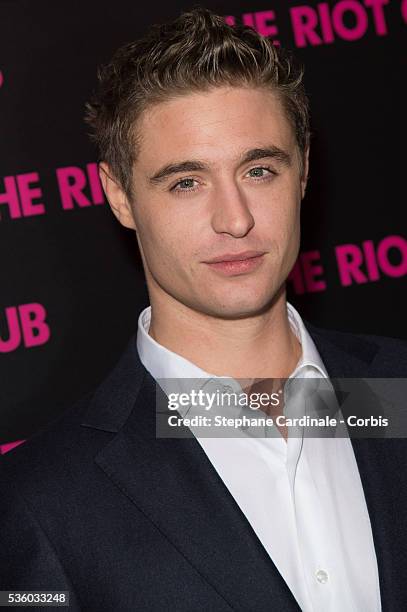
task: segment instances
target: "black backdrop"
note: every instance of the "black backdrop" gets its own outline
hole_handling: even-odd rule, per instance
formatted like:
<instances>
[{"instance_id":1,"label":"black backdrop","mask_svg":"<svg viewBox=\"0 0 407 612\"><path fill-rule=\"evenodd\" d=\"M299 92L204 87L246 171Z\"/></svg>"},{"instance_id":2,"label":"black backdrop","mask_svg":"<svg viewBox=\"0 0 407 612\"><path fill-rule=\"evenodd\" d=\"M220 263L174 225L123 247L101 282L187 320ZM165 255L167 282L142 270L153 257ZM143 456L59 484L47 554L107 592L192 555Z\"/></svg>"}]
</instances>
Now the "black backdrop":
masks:
<instances>
[{"instance_id":1,"label":"black backdrop","mask_svg":"<svg viewBox=\"0 0 407 612\"><path fill-rule=\"evenodd\" d=\"M0 443L25 439L102 380L117 360L131 333L136 330L138 313L148 302L134 233L119 226L102 197L96 175L97 154L87 136L83 121L84 105L96 83L96 66L108 60L118 46L138 37L150 23L165 21L194 5L178 2L141 5L129 0L77 2L72 1L0 1L0 263ZM405 184L405 93L407 0L338 0L329 2L270 0L240 2L208 2L204 5L232 20L243 20L295 51L306 67L306 87L311 99L313 131L310 181L302 212L303 233L300 259L289 281L289 298L306 319L324 327L407 338L405 318L407 258Z\"/></svg>"}]
</instances>

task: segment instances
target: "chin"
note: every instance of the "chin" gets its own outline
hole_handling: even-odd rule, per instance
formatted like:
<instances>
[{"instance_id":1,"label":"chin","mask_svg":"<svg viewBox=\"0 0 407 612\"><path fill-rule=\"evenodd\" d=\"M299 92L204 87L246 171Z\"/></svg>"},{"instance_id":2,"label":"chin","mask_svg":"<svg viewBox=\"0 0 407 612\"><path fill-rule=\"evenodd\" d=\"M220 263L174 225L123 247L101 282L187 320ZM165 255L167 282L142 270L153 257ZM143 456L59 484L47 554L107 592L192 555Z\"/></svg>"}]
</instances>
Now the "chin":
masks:
<instances>
[{"instance_id":1,"label":"chin","mask_svg":"<svg viewBox=\"0 0 407 612\"><path fill-rule=\"evenodd\" d=\"M203 309L209 315L225 319L242 319L257 316L267 311L273 303L273 295L269 296L265 299L254 299L253 295L246 298L248 299L242 299L242 296L235 300L220 299L215 301L210 304L206 304Z\"/></svg>"}]
</instances>

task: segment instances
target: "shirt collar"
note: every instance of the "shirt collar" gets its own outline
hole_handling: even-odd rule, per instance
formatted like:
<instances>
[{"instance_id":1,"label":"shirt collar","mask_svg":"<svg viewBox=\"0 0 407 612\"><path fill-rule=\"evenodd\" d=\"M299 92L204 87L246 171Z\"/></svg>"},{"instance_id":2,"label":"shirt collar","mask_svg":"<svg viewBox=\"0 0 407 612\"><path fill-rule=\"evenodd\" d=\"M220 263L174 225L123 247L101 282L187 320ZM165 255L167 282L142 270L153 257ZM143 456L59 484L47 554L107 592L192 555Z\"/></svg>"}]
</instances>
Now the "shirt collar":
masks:
<instances>
[{"instance_id":1,"label":"shirt collar","mask_svg":"<svg viewBox=\"0 0 407 612\"><path fill-rule=\"evenodd\" d=\"M169 379L186 378L190 379L203 378L222 378L206 372L185 358L161 345L148 334L151 318L151 305L141 312L138 320L137 347L140 359L144 366L155 379ZM301 343L302 353L299 362L289 378L318 375L328 379L328 374L316 347L298 312L291 304L287 303L287 310L289 323L293 332Z\"/></svg>"},{"instance_id":2,"label":"shirt collar","mask_svg":"<svg viewBox=\"0 0 407 612\"><path fill-rule=\"evenodd\" d=\"M302 354L296 367L290 377L295 377L304 371L309 369L318 371L321 376L325 378L329 378L328 374L321 357L311 336L307 330L301 317L297 310L289 303L287 301L287 310L289 322L292 330L302 346Z\"/></svg>"}]
</instances>

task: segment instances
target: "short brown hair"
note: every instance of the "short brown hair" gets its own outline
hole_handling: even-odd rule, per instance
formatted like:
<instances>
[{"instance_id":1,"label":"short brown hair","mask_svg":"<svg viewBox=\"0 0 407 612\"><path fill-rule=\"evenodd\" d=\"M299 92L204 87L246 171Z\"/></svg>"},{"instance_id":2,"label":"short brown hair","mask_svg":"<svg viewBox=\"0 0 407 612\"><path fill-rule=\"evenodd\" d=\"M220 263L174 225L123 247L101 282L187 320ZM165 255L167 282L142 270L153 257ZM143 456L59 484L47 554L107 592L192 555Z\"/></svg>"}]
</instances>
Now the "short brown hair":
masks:
<instances>
[{"instance_id":1,"label":"short brown hair","mask_svg":"<svg viewBox=\"0 0 407 612\"><path fill-rule=\"evenodd\" d=\"M144 37L119 48L109 63L98 69L98 88L90 102L86 106L87 110L85 120L92 130L91 137L98 145L100 160L104 160L110 167L113 174L128 196L132 199L132 168L137 157L138 141L136 123L142 112L149 106L189 92L207 90L215 86L251 86L271 89L279 95L296 136L297 143L301 153L305 152L310 139L308 102L303 85L303 69L296 65L290 53L274 45L272 41L260 35L250 27L241 25L229 26L223 18L204 8L198 7L182 14L172 22L152 26Z\"/></svg>"}]
</instances>

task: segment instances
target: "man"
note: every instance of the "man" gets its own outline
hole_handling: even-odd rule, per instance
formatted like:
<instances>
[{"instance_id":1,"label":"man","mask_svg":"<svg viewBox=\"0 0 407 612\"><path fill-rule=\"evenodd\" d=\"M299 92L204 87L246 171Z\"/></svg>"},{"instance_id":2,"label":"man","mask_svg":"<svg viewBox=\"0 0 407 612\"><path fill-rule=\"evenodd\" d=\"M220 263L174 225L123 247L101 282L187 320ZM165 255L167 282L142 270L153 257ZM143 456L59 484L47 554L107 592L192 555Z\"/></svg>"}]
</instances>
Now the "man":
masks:
<instances>
[{"instance_id":1,"label":"man","mask_svg":"<svg viewBox=\"0 0 407 612\"><path fill-rule=\"evenodd\" d=\"M300 207L308 176L309 130L307 102L300 79L288 57L248 27L231 28L207 10L195 9L170 24L153 28L143 40L124 46L100 73L100 89L88 109L88 119L101 151L100 175L108 201L119 222L136 231L152 305L140 314L138 331L108 379L43 432L6 457L1 470L1 590L69 590L71 609L91 611L161 610L370 612L404 609L407 604L404 518L406 491L404 440L292 437L283 426L277 437L249 436L167 438L156 435L156 380L197 380L222 390L226 377L233 390L242 390L238 380L281 380L407 376L407 348L401 341L331 332L308 325L286 300L285 282L299 252Z\"/></svg>"}]
</instances>

